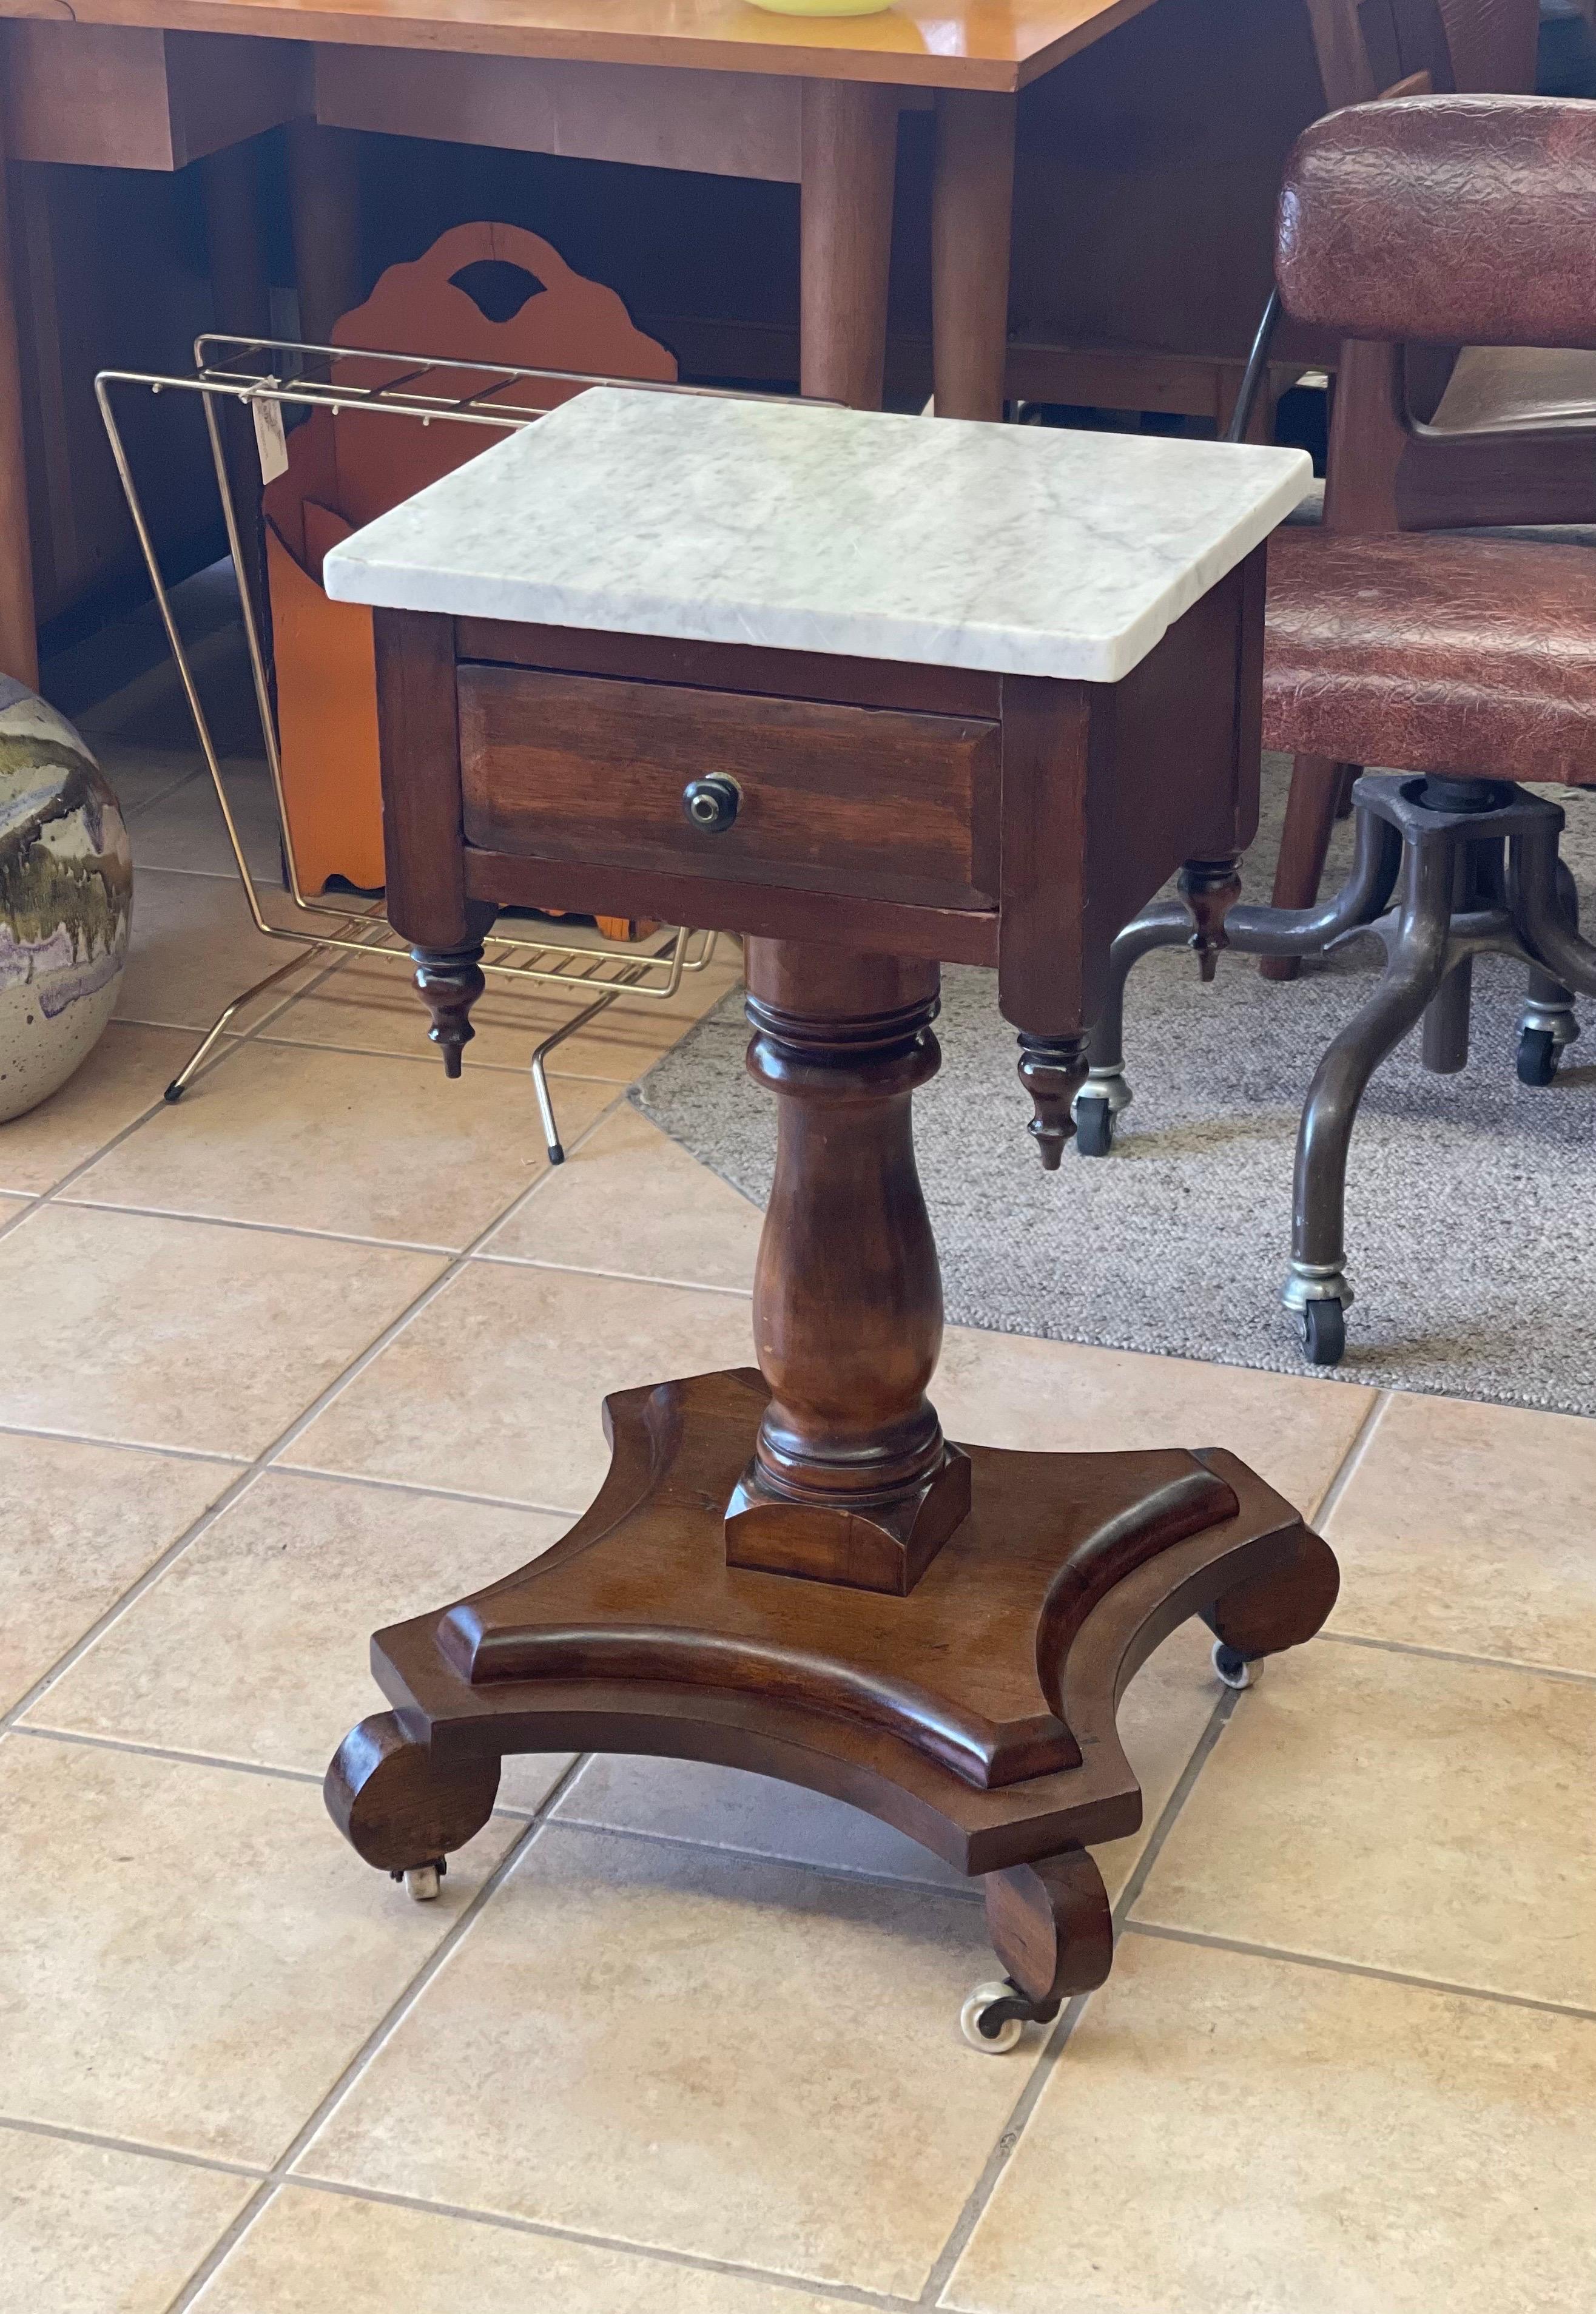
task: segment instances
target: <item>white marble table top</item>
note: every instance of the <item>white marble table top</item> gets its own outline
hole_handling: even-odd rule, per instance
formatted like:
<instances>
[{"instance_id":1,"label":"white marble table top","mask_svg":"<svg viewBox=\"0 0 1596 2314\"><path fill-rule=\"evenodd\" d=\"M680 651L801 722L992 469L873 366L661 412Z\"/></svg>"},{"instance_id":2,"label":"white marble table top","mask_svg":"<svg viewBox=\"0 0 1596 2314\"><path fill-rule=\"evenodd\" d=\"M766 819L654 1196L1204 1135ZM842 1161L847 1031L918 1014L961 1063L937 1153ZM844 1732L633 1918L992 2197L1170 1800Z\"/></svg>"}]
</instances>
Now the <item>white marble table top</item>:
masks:
<instances>
[{"instance_id":1,"label":"white marble table top","mask_svg":"<svg viewBox=\"0 0 1596 2314\"><path fill-rule=\"evenodd\" d=\"M1153 648L1172 623L1271 532L1310 488L1310 461L1298 450L954 421L785 403L597 388L578 397L351 536L327 555L324 581L331 596L396 608L1101 682L1120 680Z\"/></svg>"}]
</instances>

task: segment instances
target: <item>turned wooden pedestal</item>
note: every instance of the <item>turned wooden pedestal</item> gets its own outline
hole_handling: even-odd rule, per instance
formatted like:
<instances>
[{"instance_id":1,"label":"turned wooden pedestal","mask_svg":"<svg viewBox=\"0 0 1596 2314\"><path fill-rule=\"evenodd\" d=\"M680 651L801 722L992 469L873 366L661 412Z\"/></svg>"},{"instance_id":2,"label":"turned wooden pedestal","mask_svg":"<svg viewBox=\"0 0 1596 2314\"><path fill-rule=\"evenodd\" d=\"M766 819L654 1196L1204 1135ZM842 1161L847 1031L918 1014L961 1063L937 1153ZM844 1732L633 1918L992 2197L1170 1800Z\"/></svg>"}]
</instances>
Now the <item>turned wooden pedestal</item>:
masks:
<instances>
[{"instance_id":1,"label":"turned wooden pedestal","mask_svg":"<svg viewBox=\"0 0 1596 2314\"><path fill-rule=\"evenodd\" d=\"M357 1727L328 1771L328 1806L361 1856L398 1876L434 1866L487 1821L506 1753L594 1748L711 1760L810 1786L877 1815L984 1882L991 1936L1016 1993L986 2017L1050 2018L1065 1998L1102 1983L1113 1956L1108 1900L1086 1847L1137 1828L1142 1797L1115 1733L1115 1710L1133 1672L1178 1622L1198 1613L1235 1656L1253 1659L1308 1639L1329 1613L1337 1584L1334 1558L1291 1507L1232 1456L1214 1449L1059 1455L948 1443L928 1396L943 1329L939 1265L913 1157L912 1095L936 1071L937 966L812 944L755 939L748 946L750 1070L780 1103L779 1155L753 1298L759 1369L659 1382L605 1401L613 1469L594 1506L559 1546L487 1591L375 1636L373 1667L393 1709Z\"/></svg>"}]
</instances>

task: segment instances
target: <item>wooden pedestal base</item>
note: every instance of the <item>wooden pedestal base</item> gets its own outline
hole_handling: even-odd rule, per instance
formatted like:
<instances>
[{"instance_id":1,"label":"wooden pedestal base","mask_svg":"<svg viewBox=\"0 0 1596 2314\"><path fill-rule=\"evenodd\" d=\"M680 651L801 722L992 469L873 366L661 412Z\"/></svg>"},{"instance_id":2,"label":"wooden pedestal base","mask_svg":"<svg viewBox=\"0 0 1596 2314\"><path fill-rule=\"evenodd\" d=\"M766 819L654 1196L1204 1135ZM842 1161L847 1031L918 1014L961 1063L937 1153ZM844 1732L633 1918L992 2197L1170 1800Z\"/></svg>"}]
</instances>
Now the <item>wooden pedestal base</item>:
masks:
<instances>
[{"instance_id":1,"label":"wooden pedestal base","mask_svg":"<svg viewBox=\"0 0 1596 2314\"><path fill-rule=\"evenodd\" d=\"M345 1740L326 1779L331 1812L362 1858L395 1874L428 1867L471 1838L490 1814L504 1753L591 1748L716 1761L824 1791L878 1815L985 1883L990 1933L1027 2016L1050 2017L1063 1999L1103 1982L1113 1954L1107 1903L1084 1846L1136 1830L1142 1797L1115 1732L1115 1707L1133 1673L1171 1629L1195 1613L1237 1654L1254 1658L1307 1640L1327 1618L1337 1589L1335 1559L1288 1504L1224 1452L1047 1454L966 1446L971 1505L905 1596L728 1564L727 1506L750 1466L771 1391L752 1369L663 1383L606 1400L613 1469L594 1506L560 1545L487 1591L375 1636L373 1668L395 1709L364 1722Z\"/></svg>"}]
</instances>

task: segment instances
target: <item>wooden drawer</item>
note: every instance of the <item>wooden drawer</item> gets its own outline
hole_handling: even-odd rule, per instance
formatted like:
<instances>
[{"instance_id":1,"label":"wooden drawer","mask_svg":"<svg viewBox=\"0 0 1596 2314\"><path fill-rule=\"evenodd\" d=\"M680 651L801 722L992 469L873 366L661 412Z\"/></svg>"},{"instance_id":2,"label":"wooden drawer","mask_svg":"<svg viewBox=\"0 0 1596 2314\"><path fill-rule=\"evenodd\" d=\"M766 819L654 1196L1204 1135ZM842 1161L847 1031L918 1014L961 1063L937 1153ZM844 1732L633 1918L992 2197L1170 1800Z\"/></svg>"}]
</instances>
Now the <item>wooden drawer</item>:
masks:
<instances>
[{"instance_id":1,"label":"wooden drawer","mask_svg":"<svg viewBox=\"0 0 1596 2314\"><path fill-rule=\"evenodd\" d=\"M980 720L783 699L497 666L461 665L458 684L464 830L471 845L516 856L673 872L956 908L989 907L996 898L999 725ZM688 782L714 776L732 777L741 791L733 825L711 833L688 821L682 799Z\"/></svg>"}]
</instances>

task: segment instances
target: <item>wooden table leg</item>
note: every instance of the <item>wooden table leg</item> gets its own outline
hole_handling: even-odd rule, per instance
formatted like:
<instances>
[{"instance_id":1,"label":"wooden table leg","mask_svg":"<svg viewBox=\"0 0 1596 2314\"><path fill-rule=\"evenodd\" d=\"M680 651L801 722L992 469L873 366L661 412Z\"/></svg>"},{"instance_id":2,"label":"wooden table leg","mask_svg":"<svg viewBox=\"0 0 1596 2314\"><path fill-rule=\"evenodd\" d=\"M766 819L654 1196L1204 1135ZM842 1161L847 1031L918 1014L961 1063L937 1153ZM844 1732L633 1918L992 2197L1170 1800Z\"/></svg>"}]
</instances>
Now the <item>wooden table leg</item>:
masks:
<instances>
[{"instance_id":1,"label":"wooden table leg","mask_svg":"<svg viewBox=\"0 0 1596 2314\"><path fill-rule=\"evenodd\" d=\"M1003 416L1014 177L1016 102L1007 94L939 89L936 101L936 138L932 198L933 378L937 415L997 421Z\"/></svg>"},{"instance_id":2,"label":"wooden table leg","mask_svg":"<svg viewBox=\"0 0 1596 2314\"><path fill-rule=\"evenodd\" d=\"M4 141L0 136L0 675L9 675L32 686L39 678L15 291Z\"/></svg>"},{"instance_id":3,"label":"wooden table leg","mask_svg":"<svg viewBox=\"0 0 1596 2314\"><path fill-rule=\"evenodd\" d=\"M244 338L264 338L270 334L270 303L260 225L258 150L251 140L215 151L201 164L215 325L220 332ZM261 477L252 423L242 406L228 401L221 410L224 443L248 570L242 575L258 606L264 599L264 562L260 517Z\"/></svg>"},{"instance_id":4,"label":"wooden table leg","mask_svg":"<svg viewBox=\"0 0 1596 2314\"><path fill-rule=\"evenodd\" d=\"M894 90L869 83L810 81L804 85L802 115L800 382L803 393L860 408L880 408L884 388L887 294L894 199L898 102Z\"/></svg>"},{"instance_id":5,"label":"wooden table leg","mask_svg":"<svg viewBox=\"0 0 1596 2314\"><path fill-rule=\"evenodd\" d=\"M296 277L301 307L301 335L307 343L328 343L333 322L361 302L366 287L362 258L358 148L354 134L302 119L290 125L288 144L289 194Z\"/></svg>"},{"instance_id":6,"label":"wooden table leg","mask_svg":"<svg viewBox=\"0 0 1596 2314\"><path fill-rule=\"evenodd\" d=\"M746 945L751 1073L779 1102L779 1156L754 1282L754 1317L762 1369L773 1392L750 1461L727 1508L727 1549L729 1564L906 1594L970 1506L968 1458L947 1444L926 1393L943 1334L938 1258L915 1166L910 1112L913 1091L935 1074L940 1055L931 1030L940 977L936 964L855 954L806 943L753 940Z\"/></svg>"}]
</instances>

